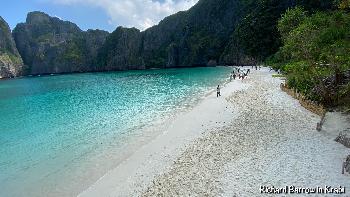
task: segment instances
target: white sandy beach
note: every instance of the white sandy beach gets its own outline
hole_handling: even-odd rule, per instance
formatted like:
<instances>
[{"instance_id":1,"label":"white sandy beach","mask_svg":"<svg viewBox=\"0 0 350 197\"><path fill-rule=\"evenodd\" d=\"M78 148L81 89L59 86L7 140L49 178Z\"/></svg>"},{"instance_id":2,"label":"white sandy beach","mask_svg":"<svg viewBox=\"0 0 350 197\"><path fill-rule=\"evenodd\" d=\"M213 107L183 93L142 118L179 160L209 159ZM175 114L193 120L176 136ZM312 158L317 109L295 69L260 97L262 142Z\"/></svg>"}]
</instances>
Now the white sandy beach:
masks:
<instances>
[{"instance_id":1,"label":"white sandy beach","mask_svg":"<svg viewBox=\"0 0 350 197\"><path fill-rule=\"evenodd\" d=\"M83 192L79 196L83 197L96 196L261 196L260 186L266 186L283 187L291 185L299 187L323 187L327 185L335 187L343 186L350 187L350 175L341 173L343 160L350 154L350 150L335 141L323 132L317 132L315 128L320 117L308 111L300 106L299 102L281 91L279 87L281 80L273 77L266 67L260 71L253 70L248 79L243 81L237 80L227 84L222 89L222 97L216 98L216 92L209 95L190 111L182 116L175 119L163 133L141 148ZM350 195L348 190L346 195Z\"/></svg>"}]
</instances>

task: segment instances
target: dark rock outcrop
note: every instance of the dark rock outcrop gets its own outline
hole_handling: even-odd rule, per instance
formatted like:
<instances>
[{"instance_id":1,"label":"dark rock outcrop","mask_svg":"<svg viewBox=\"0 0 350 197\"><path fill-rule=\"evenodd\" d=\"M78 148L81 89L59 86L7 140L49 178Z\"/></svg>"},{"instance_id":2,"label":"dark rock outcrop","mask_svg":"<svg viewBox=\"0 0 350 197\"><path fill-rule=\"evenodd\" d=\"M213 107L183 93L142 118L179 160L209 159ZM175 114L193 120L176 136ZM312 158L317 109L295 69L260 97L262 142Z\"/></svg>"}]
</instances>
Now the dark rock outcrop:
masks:
<instances>
[{"instance_id":1,"label":"dark rock outcrop","mask_svg":"<svg viewBox=\"0 0 350 197\"><path fill-rule=\"evenodd\" d=\"M11 31L8 25L5 20L1 17L0 18L0 78L7 78L19 76L23 74L24 70L23 62L18 52L14 41L11 34Z\"/></svg>"},{"instance_id":2,"label":"dark rock outcrop","mask_svg":"<svg viewBox=\"0 0 350 197\"><path fill-rule=\"evenodd\" d=\"M18 24L13 31L13 36L15 40L18 50L22 57L25 64L29 66L28 70L29 74L69 73L70 72L83 72L96 70L96 61L97 51L103 44L108 34L108 32L97 30L90 30L86 32L82 31L78 26L73 23L67 21L63 21L55 17L51 17L45 13L39 12L31 12L28 15L25 23Z\"/></svg>"},{"instance_id":3,"label":"dark rock outcrop","mask_svg":"<svg viewBox=\"0 0 350 197\"><path fill-rule=\"evenodd\" d=\"M237 0L224 0L220 1L208 0L200 0L197 4L187 11L180 12L165 18L157 25L148 29L143 32L143 40L142 53L147 67L170 67L193 66L207 66L209 62L221 62L220 58L235 28L235 26L241 19L244 14L240 9L243 6L241 1Z\"/></svg>"},{"instance_id":4,"label":"dark rock outcrop","mask_svg":"<svg viewBox=\"0 0 350 197\"><path fill-rule=\"evenodd\" d=\"M139 69L145 69L144 61L141 55L141 51L142 37L141 33L138 29L134 28L127 28L119 27L108 36L105 43L102 47L100 51L98 61L101 66L101 70L116 70Z\"/></svg>"},{"instance_id":5,"label":"dark rock outcrop","mask_svg":"<svg viewBox=\"0 0 350 197\"><path fill-rule=\"evenodd\" d=\"M90 71L100 71L97 60L98 53L100 49L104 43L106 39L109 34L108 32L100 30L90 30L90 29L85 32L83 32L83 44L86 51L86 55L85 56L87 64L88 62L87 69Z\"/></svg>"},{"instance_id":6,"label":"dark rock outcrop","mask_svg":"<svg viewBox=\"0 0 350 197\"><path fill-rule=\"evenodd\" d=\"M241 46L240 46L236 37L232 37L229 41L220 57L220 62L221 64L236 65L254 65L257 63L255 59L250 57L246 55Z\"/></svg>"},{"instance_id":7,"label":"dark rock outcrop","mask_svg":"<svg viewBox=\"0 0 350 197\"><path fill-rule=\"evenodd\" d=\"M341 132L335 140L335 141L344 145L345 147L350 148L350 128L347 129Z\"/></svg>"},{"instance_id":8,"label":"dark rock outcrop","mask_svg":"<svg viewBox=\"0 0 350 197\"><path fill-rule=\"evenodd\" d=\"M187 11L179 12L164 19L158 24L140 33L137 33L137 38L127 42L133 47L124 49L128 52L122 52L119 50L124 50L117 38L111 38L106 40L104 50L109 50L108 52L103 51L98 59L107 59L104 61L100 61L102 67L106 66L110 69L112 64L116 68L130 68L130 64L136 61L135 68L150 68L155 67L159 68L172 67L207 66L212 66L218 64L223 64L227 61L221 57L234 31L237 24L246 13L241 10L245 3L239 0L223 0L219 1L211 0L200 0L197 4ZM144 64L140 64L140 60L131 55L131 59L120 61L124 57L129 56L131 48L136 50L131 54L138 54ZM120 35L122 30L119 28L113 33L113 37ZM133 38L131 30L129 30L130 36ZM231 56L228 52L225 56ZM140 43L138 47L135 44Z\"/></svg>"}]
</instances>

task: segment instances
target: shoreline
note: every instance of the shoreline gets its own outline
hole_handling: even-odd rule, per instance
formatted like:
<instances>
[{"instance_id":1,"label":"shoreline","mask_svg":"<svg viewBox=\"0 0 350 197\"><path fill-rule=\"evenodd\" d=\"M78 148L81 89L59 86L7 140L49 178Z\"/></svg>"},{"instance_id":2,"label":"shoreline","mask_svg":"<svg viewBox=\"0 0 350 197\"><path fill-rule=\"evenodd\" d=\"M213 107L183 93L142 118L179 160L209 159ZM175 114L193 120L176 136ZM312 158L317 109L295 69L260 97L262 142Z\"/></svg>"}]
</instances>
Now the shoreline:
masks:
<instances>
[{"instance_id":1,"label":"shoreline","mask_svg":"<svg viewBox=\"0 0 350 197\"><path fill-rule=\"evenodd\" d=\"M78 72L80 71L72 72L50 73L32 74L22 75L14 77L1 77L0 75L0 80L10 80L21 79L32 78L49 77L69 75L87 74L106 73L120 72L139 71L149 71L153 70L172 69L185 69L198 68L217 67L235 67L231 65L217 65L215 66L188 66L174 67L154 68L150 67L150 68L140 69L136 69L116 70L110 70L92 71L88 71ZM247 67L249 66L244 66Z\"/></svg>"},{"instance_id":2,"label":"shoreline","mask_svg":"<svg viewBox=\"0 0 350 197\"><path fill-rule=\"evenodd\" d=\"M221 87L222 97L217 100L215 91L209 91L203 99L195 106L188 111L177 116L168 127L167 129L150 141L142 146L115 168L110 171L87 189L77 196L94 196L98 195L107 196L114 194L121 196L130 195L134 196L136 191L139 193L147 187L142 183L149 182L160 172L167 169L178 156L183 152L185 147L202 135L204 130L210 130L219 126L223 126L226 122L231 120L231 116L237 112L231 108L225 98L235 91L241 90L249 86L241 83L242 82L237 80L233 83L229 83L225 82ZM119 184L113 184L117 182Z\"/></svg>"},{"instance_id":3,"label":"shoreline","mask_svg":"<svg viewBox=\"0 0 350 197\"><path fill-rule=\"evenodd\" d=\"M33 124L32 131L37 131L37 127L45 128L49 133L39 132L29 138L23 138L23 146L28 154L22 154L14 148L4 145L4 152L15 152L12 159L7 159L3 157L2 161L12 160L22 166L25 170L14 173L14 178L4 179L9 176L6 171L1 181L5 194L16 196L30 195L35 196L76 196L93 184L104 175L117 166L136 151L163 132L176 117L188 112L202 100L209 91L215 89L215 84L222 84L231 68L227 67L216 68L169 70L125 73L121 75L106 73L102 75L67 76L53 81L49 78L40 80L40 84L47 84L48 88L40 89L41 86L33 86L32 93L22 97L20 90L18 94L5 94L1 101L7 103L18 96L20 102L24 97L31 101L46 99L59 102L49 102L43 107L51 110L51 115L41 115L44 124ZM4 92L13 86L31 89L27 84L39 82L37 80L19 81L1 83ZM45 114L46 110L34 111L30 115L23 117L23 121L37 120L36 114ZM47 147L38 151L27 147L38 143L40 138L41 147ZM27 158L39 161L31 166L19 158ZM119 87L126 87L121 89L130 95L124 97L119 94ZM5 108L4 110L17 109L17 106ZM13 116L5 116L1 120L13 118ZM17 127L9 125L8 129L16 129ZM57 112L60 116L56 116L56 106L60 107ZM34 102L33 109L40 106ZM68 123L65 118L64 114L70 119ZM115 86L119 82L128 82ZM8 165L10 173L12 165ZM131 84L127 81L138 82ZM102 86L97 82L104 82ZM44 93L37 96L37 92ZM45 124L50 122L54 124ZM8 106L12 106L10 102Z\"/></svg>"},{"instance_id":4,"label":"shoreline","mask_svg":"<svg viewBox=\"0 0 350 197\"><path fill-rule=\"evenodd\" d=\"M322 186L316 184L337 184L350 185L349 175L341 175L341 162L347 155L348 149L317 132L315 128L320 117L304 109L299 102L280 90L279 85L281 80L272 78L273 73L264 68L260 71L252 70L252 74L245 81L238 80L228 83L222 89L222 97L217 99L214 91L189 112L178 118L170 125L169 129L138 150L114 169L102 177L94 184L77 196L120 196L189 195L193 194L215 196L260 196L258 184L265 184L280 187L292 184L303 187Z\"/></svg>"}]
</instances>

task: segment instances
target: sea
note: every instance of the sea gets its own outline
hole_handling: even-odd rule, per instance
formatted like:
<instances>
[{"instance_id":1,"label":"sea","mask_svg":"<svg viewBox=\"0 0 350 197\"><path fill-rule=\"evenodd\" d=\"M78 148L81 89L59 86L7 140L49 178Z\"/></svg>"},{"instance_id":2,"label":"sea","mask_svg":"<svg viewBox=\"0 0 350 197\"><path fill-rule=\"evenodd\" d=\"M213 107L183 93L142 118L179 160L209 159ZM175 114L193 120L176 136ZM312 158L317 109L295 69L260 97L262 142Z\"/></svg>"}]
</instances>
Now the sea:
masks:
<instances>
[{"instance_id":1,"label":"sea","mask_svg":"<svg viewBox=\"0 0 350 197\"><path fill-rule=\"evenodd\" d=\"M232 67L205 67L199 68L160 69L131 71L74 74L19 78L0 81L0 197L9 197L75 196L87 188L110 170L114 168L140 147L163 132L174 119L192 108L208 95L209 91L215 91L217 85L225 83L228 79Z\"/></svg>"}]
</instances>

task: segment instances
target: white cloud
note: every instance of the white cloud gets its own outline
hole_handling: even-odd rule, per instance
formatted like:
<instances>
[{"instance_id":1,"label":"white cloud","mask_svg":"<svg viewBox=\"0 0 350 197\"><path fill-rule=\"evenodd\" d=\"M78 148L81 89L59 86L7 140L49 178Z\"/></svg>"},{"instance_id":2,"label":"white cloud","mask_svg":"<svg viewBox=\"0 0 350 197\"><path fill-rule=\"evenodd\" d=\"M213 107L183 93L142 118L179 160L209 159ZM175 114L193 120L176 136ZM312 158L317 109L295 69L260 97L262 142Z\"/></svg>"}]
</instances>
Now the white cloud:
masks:
<instances>
[{"instance_id":1,"label":"white cloud","mask_svg":"<svg viewBox=\"0 0 350 197\"><path fill-rule=\"evenodd\" d=\"M152 0L52 0L54 3L66 5L82 4L102 8L110 18L109 17L108 23L117 26L121 25L128 27L136 27L143 30L152 26L156 24L165 17L180 11L186 10L193 6L199 0L164 0L160 1Z\"/></svg>"}]
</instances>

